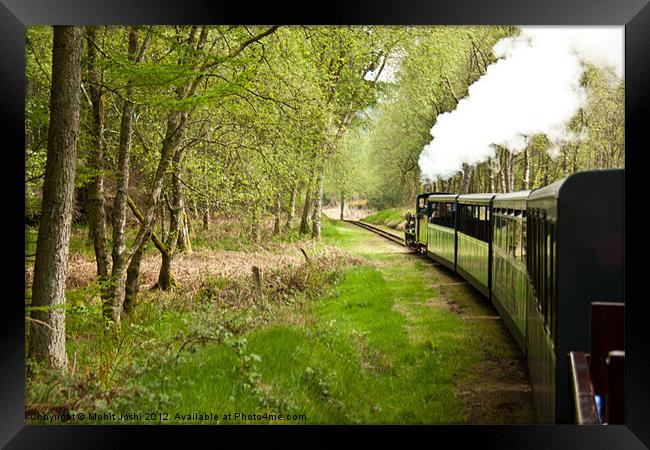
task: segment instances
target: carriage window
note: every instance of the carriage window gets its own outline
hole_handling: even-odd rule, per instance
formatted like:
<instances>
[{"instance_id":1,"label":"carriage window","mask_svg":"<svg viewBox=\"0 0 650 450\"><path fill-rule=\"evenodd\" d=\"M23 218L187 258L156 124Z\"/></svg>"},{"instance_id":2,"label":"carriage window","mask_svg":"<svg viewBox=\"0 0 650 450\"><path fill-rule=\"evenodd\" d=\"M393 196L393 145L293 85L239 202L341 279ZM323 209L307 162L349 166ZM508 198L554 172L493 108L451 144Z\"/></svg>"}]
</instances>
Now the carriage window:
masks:
<instances>
[{"instance_id":1,"label":"carriage window","mask_svg":"<svg viewBox=\"0 0 650 450\"><path fill-rule=\"evenodd\" d=\"M521 253L521 222L517 216L513 222L514 224L514 244L512 257L518 258Z\"/></svg>"},{"instance_id":2,"label":"carriage window","mask_svg":"<svg viewBox=\"0 0 650 450\"><path fill-rule=\"evenodd\" d=\"M552 334L553 342L555 342L556 330L557 323L556 319L557 315L557 254L556 237L553 231L552 238L552 253L553 257L552 266L552 301L553 307L552 326L551 330Z\"/></svg>"},{"instance_id":3,"label":"carriage window","mask_svg":"<svg viewBox=\"0 0 650 450\"><path fill-rule=\"evenodd\" d=\"M531 278L532 283L533 265L534 249L533 245L534 239L534 232L535 228L534 223L534 216L529 216L528 219L530 230L530 234L531 238L527 242L528 246L527 259L527 271Z\"/></svg>"},{"instance_id":4,"label":"carriage window","mask_svg":"<svg viewBox=\"0 0 650 450\"><path fill-rule=\"evenodd\" d=\"M501 216L500 219L500 240L499 245L501 249L501 250L505 250L506 244L506 221L505 217Z\"/></svg>"},{"instance_id":5,"label":"carriage window","mask_svg":"<svg viewBox=\"0 0 650 450\"><path fill-rule=\"evenodd\" d=\"M509 240L508 255L510 256L514 256L516 245L516 231L517 233L516 224L516 220L513 220L512 215L510 215L509 219L510 225L509 233L510 231Z\"/></svg>"},{"instance_id":6,"label":"carriage window","mask_svg":"<svg viewBox=\"0 0 650 450\"><path fill-rule=\"evenodd\" d=\"M500 223L499 230L500 235L499 242L499 246L502 250L503 248L503 228L505 224L504 223L504 218L501 216L499 216Z\"/></svg>"},{"instance_id":7,"label":"carriage window","mask_svg":"<svg viewBox=\"0 0 650 450\"><path fill-rule=\"evenodd\" d=\"M534 239L532 238L534 231L534 216L529 214L527 218L527 223L528 233L531 238L527 240L527 257L526 262L528 273L530 274L532 273L532 269L533 243Z\"/></svg>"},{"instance_id":8,"label":"carriage window","mask_svg":"<svg viewBox=\"0 0 650 450\"><path fill-rule=\"evenodd\" d=\"M467 207L464 205L460 205L460 218L459 229L464 233L467 228Z\"/></svg>"},{"instance_id":9,"label":"carriage window","mask_svg":"<svg viewBox=\"0 0 650 450\"><path fill-rule=\"evenodd\" d=\"M543 275L544 263L544 257L545 253L544 246L545 242L544 238L545 232L544 233L545 223L542 216L538 213L537 223L538 227L537 245L538 249L537 254L537 271L538 301L540 304L543 315L545 311L543 285L544 273Z\"/></svg>"},{"instance_id":10,"label":"carriage window","mask_svg":"<svg viewBox=\"0 0 650 450\"><path fill-rule=\"evenodd\" d=\"M483 206L479 207L478 228L478 235L477 237L483 241L486 241L486 232L485 228L486 224L485 217L485 208L486 207Z\"/></svg>"},{"instance_id":11,"label":"carriage window","mask_svg":"<svg viewBox=\"0 0 650 450\"><path fill-rule=\"evenodd\" d=\"M451 213L449 219L448 226L452 228L456 226L456 222L455 224L457 210L456 203L451 203L450 206Z\"/></svg>"},{"instance_id":12,"label":"carriage window","mask_svg":"<svg viewBox=\"0 0 650 450\"><path fill-rule=\"evenodd\" d=\"M541 214L538 218L538 251L538 287L539 301L541 304L543 317L546 313L544 285L544 280L545 258L546 254L545 245L545 228L546 224Z\"/></svg>"},{"instance_id":13,"label":"carriage window","mask_svg":"<svg viewBox=\"0 0 650 450\"><path fill-rule=\"evenodd\" d=\"M489 210L487 206L469 205L459 205L459 211L458 230L467 235L484 242L488 242L488 239L493 230L490 227L491 225L489 221ZM453 227L454 216L450 218Z\"/></svg>"},{"instance_id":14,"label":"carriage window","mask_svg":"<svg viewBox=\"0 0 650 450\"><path fill-rule=\"evenodd\" d=\"M553 225L548 223L546 228L545 243L546 249L545 279L544 277L545 287L545 298L547 305L545 320L548 332L552 334L553 326L554 307L553 300L553 261L554 257L553 246L554 242L553 237Z\"/></svg>"},{"instance_id":15,"label":"carriage window","mask_svg":"<svg viewBox=\"0 0 650 450\"><path fill-rule=\"evenodd\" d=\"M525 251L525 260L527 271L529 268L529 256L530 252L529 241L528 239L525 239L526 248ZM530 220L528 215L526 215L524 222L524 235L526 235L530 226L529 220Z\"/></svg>"},{"instance_id":16,"label":"carriage window","mask_svg":"<svg viewBox=\"0 0 650 450\"><path fill-rule=\"evenodd\" d=\"M540 225L539 218L536 213L532 218L533 233L531 241L531 273L533 285L534 292L536 299L537 304L540 310L541 310L539 299L539 285L538 281L539 269L538 271L539 265L539 235L538 237Z\"/></svg>"},{"instance_id":17,"label":"carriage window","mask_svg":"<svg viewBox=\"0 0 650 450\"><path fill-rule=\"evenodd\" d=\"M540 269L541 247L541 241L540 237L542 224L538 214L535 221L536 230L535 241L535 287L537 298L537 302L540 310L542 309L541 304L541 290L539 281L540 279Z\"/></svg>"},{"instance_id":18,"label":"carriage window","mask_svg":"<svg viewBox=\"0 0 650 450\"><path fill-rule=\"evenodd\" d=\"M457 207L456 203L451 203L450 206L451 214L449 220L449 227L453 227L452 228L456 227L456 223Z\"/></svg>"},{"instance_id":19,"label":"carriage window","mask_svg":"<svg viewBox=\"0 0 650 450\"><path fill-rule=\"evenodd\" d=\"M522 247L521 245L522 252L520 256L521 256L521 261L526 263L527 259L527 218L526 211L522 211Z\"/></svg>"},{"instance_id":20,"label":"carriage window","mask_svg":"<svg viewBox=\"0 0 650 450\"><path fill-rule=\"evenodd\" d=\"M440 203L439 205L440 217L443 222L445 221L448 216L450 212L448 203Z\"/></svg>"},{"instance_id":21,"label":"carriage window","mask_svg":"<svg viewBox=\"0 0 650 450\"><path fill-rule=\"evenodd\" d=\"M454 228L455 206L456 205L452 203L442 202L440 203L433 203L434 213L432 217L431 223L447 227Z\"/></svg>"},{"instance_id":22,"label":"carriage window","mask_svg":"<svg viewBox=\"0 0 650 450\"><path fill-rule=\"evenodd\" d=\"M431 214L429 218L429 223L435 223L435 220L438 216L438 206L437 204L433 204L431 207Z\"/></svg>"}]
</instances>

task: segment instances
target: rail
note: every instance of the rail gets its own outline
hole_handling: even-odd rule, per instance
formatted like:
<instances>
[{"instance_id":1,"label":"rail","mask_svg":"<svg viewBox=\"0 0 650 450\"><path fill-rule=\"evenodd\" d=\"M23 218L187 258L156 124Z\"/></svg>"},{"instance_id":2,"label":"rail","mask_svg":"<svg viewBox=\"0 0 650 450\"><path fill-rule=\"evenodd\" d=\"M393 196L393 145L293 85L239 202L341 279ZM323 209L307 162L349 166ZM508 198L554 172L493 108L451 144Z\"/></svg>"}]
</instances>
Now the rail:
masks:
<instances>
[{"instance_id":1,"label":"rail","mask_svg":"<svg viewBox=\"0 0 650 450\"><path fill-rule=\"evenodd\" d=\"M397 235L384 230L374 226L367 223L353 220L344 220L344 222L350 223L375 233L393 242L403 246L405 245L403 238Z\"/></svg>"}]
</instances>

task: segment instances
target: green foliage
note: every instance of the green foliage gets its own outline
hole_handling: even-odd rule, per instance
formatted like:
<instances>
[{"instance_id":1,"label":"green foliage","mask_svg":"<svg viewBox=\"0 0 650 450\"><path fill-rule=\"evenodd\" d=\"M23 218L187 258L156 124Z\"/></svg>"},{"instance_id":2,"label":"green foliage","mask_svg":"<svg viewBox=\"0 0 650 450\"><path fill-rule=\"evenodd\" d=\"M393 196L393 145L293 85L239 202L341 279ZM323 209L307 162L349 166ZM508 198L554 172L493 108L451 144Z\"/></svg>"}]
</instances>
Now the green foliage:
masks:
<instances>
[{"instance_id":1,"label":"green foliage","mask_svg":"<svg viewBox=\"0 0 650 450\"><path fill-rule=\"evenodd\" d=\"M372 111L372 122L368 125L364 145L371 149L369 162L364 169L374 172L376 181L372 189L367 191L371 207L380 209L414 202L414 198L421 190L418 159L422 149L431 139L429 132L439 114L453 110L459 99L466 95L468 87L483 74L488 64L492 62L491 47L501 38L515 30L505 27L410 27L405 30L406 37L401 40L399 67L396 73L397 82L390 86L382 100Z\"/></svg>"}]
</instances>

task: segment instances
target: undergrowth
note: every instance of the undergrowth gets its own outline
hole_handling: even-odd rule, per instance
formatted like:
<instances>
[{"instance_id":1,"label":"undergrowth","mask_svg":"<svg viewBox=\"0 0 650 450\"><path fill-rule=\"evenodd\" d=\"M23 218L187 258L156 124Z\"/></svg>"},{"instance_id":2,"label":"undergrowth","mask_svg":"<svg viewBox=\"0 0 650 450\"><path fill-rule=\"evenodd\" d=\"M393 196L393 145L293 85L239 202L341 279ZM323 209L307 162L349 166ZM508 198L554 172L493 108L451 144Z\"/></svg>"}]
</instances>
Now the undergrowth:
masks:
<instances>
[{"instance_id":1,"label":"undergrowth","mask_svg":"<svg viewBox=\"0 0 650 450\"><path fill-rule=\"evenodd\" d=\"M157 376L166 367L175 366L207 344L224 344L240 359L240 370L245 381L242 386L246 387L265 404L283 406L280 399L272 400L256 382L255 355L246 351L245 336L248 332L281 322L292 315L283 310L299 308L302 304L322 297L341 275L346 267L360 263L359 258L322 254L313 257L301 264L263 273L261 296L251 277L228 278L207 274L202 274L197 291L143 292L136 310L130 315L126 315L118 332L112 331L111 323L103 318L98 284L94 284L67 292L66 321L67 349L69 364L67 372L62 374L28 360L26 366L26 393L27 415L92 411L99 413L115 411L137 403L139 409L153 408L159 411L179 401L163 387L170 375Z\"/></svg>"}]
</instances>

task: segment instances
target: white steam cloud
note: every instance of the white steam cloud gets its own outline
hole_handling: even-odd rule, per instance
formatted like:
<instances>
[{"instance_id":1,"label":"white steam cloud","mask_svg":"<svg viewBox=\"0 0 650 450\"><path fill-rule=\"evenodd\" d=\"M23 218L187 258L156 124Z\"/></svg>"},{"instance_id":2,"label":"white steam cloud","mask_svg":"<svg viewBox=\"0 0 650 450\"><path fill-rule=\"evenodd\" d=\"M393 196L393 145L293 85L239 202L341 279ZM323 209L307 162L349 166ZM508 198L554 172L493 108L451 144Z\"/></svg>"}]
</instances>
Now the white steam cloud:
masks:
<instances>
[{"instance_id":1,"label":"white steam cloud","mask_svg":"<svg viewBox=\"0 0 650 450\"><path fill-rule=\"evenodd\" d=\"M587 102L587 92L580 85L580 79L585 69L584 63L611 68L619 78L623 78L623 27L598 28L586 27L573 28L561 27L523 27L520 36L501 39L493 48L494 55L502 59L489 66L484 76L469 87L467 97L460 100L453 112L440 114L430 132L434 139L425 146L419 160L423 180L448 178L456 174L464 163L472 165L485 161L494 155L494 145L501 145L516 153L523 150L528 143L528 137L543 132L551 143L550 156L558 155L560 144L585 138L585 130L577 134L567 130L566 125Z\"/></svg>"}]
</instances>

